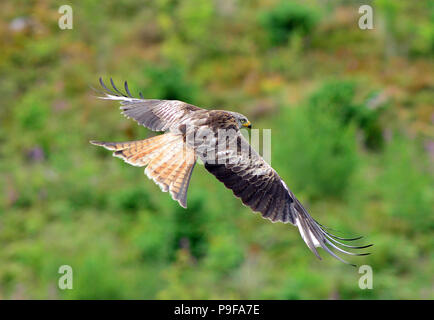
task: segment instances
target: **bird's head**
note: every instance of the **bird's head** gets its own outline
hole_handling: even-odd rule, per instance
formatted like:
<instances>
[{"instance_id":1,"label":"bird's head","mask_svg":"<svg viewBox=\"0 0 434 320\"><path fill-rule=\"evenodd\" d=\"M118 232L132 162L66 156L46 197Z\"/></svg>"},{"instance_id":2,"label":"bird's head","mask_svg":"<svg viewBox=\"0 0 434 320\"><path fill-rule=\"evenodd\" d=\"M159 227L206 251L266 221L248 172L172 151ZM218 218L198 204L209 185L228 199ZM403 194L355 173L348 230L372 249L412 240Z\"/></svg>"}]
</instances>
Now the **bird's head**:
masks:
<instances>
[{"instance_id":1,"label":"bird's head","mask_svg":"<svg viewBox=\"0 0 434 320\"><path fill-rule=\"evenodd\" d=\"M251 129L252 126L250 121L247 118L247 117L239 113L235 112L230 112L235 118L238 124L239 129L243 128L244 127Z\"/></svg>"}]
</instances>

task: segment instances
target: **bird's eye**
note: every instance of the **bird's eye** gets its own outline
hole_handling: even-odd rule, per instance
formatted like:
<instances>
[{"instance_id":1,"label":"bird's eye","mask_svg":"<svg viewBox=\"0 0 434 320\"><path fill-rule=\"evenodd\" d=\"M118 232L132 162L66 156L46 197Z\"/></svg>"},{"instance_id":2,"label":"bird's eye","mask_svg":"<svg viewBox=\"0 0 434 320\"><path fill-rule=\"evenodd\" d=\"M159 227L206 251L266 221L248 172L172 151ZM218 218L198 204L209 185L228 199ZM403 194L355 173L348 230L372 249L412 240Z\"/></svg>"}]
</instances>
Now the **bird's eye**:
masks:
<instances>
[{"instance_id":1,"label":"bird's eye","mask_svg":"<svg viewBox=\"0 0 434 320\"><path fill-rule=\"evenodd\" d=\"M245 119L241 119L241 123L246 123L246 120Z\"/></svg>"}]
</instances>

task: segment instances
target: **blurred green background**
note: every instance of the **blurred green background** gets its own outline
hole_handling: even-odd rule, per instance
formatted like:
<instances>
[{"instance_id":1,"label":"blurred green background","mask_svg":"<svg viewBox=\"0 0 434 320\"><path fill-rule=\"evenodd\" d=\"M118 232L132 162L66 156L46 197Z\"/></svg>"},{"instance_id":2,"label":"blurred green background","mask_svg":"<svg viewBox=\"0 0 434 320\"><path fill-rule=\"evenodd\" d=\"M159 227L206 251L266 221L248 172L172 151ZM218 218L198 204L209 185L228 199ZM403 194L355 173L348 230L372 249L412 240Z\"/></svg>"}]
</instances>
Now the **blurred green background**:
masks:
<instances>
[{"instance_id":1,"label":"blurred green background","mask_svg":"<svg viewBox=\"0 0 434 320\"><path fill-rule=\"evenodd\" d=\"M337 1L214 0L108 1L84 0L71 2L14 0L0 2L0 192L0 299L66 299L109 298L132 299L434 299L434 278L433 160L434 156L433 107L434 6L432 1ZM346 234L366 234L366 242L375 244L372 256L350 259L354 263L373 266L373 290L359 290L357 269L344 265L320 251L324 260L316 260L292 225L274 224L254 214L200 165L195 168L188 196L188 210L183 209L143 175L143 169L129 166L106 151L88 144L89 139L120 141L147 138L153 133L120 115L117 102L97 100L89 86L97 86L99 75L120 84L127 79L134 94L141 90L146 98L177 99L208 108L227 109L245 113L257 128L272 128L272 165L317 220ZM358 28L359 5L371 4L374 11L374 30L363 30ZM74 290L58 290L58 267L67 264L74 270ZM58 7L69 3L73 9L73 30L58 29Z\"/></svg>"}]
</instances>

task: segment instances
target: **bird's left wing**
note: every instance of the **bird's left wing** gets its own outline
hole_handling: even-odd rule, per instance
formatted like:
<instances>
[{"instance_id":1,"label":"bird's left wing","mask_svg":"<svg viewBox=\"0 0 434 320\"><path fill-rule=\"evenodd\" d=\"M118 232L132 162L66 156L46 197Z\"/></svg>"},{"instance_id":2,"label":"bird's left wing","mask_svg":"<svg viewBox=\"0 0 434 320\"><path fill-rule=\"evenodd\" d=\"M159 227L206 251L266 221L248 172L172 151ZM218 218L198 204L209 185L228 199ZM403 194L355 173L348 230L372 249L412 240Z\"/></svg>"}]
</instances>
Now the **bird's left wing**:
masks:
<instances>
[{"instance_id":1,"label":"bird's left wing","mask_svg":"<svg viewBox=\"0 0 434 320\"><path fill-rule=\"evenodd\" d=\"M242 202L253 210L261 213L263 217L274 222L292 223L297 226L303 239L311 251L320 259L321 258L315 247L321 247L331 255L342 262L348 263L335 254L331 249L332 248L349 255L364 255L368 253L355 253L343 250L340 246L356 249L366 248L370 246L350 246L337 240L351 241L362 238L341 238L331 234L321 225L314 220L300 202L289 189L274 169L255 151L238 131L233 138L233 143L229 143L224 161L204 161L206 169L211 173L228 188L232 190L235 196L241 198Z\"/></svg>"},{"instance_id":2,"label":"bird's left wing","mask_svg":"<svg viewBox=\"0 0 434 320\"><path fill-rule=\"evenodd\" d=\"M180 122L185 118L191 115L192 112L204 110L196 106L177 100L168 100L144 99L140 92L140 98L134 98L131 94L126 81L125 80L124 86L125 92L123 92L116 87L112 79L110 79L111 87L113 88L108 88L101 78L99 79L102 89L103 87L103 96L100 97L101 99L116 100L121 103L122 114L128 118L132 118L140 124L154 131L165 131Z\"/></svg>"}]
</instances>

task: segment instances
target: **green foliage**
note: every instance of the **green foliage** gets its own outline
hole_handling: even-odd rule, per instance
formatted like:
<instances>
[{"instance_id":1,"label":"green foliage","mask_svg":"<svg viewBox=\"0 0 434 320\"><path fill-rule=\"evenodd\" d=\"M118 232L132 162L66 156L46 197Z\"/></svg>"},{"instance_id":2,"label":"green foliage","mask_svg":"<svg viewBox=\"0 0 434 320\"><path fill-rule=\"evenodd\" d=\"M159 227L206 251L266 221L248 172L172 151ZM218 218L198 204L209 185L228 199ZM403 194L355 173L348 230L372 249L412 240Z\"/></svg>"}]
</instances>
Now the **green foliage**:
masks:
<instances>
[{"instance_id":1,"label":"green foliage","mask_svg":"<svg viewBox=\"0 0 434 320\"><path fill-rule=\"evenodd\" d=\"M206 216L203 215L203 200L197 199L193 199L196 201L190 201L187 209L178 206L172 213L175 219L173 231L173 243L174 251L180 247L188 248L192 255L197 258L203 257L207 248L207 236L205 232L205 226Z\"/></svg>"},{"instance_id":2,"label":"green foliage","mask_svg":"<svg viewBox=\"0 0 434 320\"><path fill-rule=\"evenodd\" d=\"M150 197L148 193L140 187L132 187L120 190L112 196L110 206L119 211L124 212L129 212L127 211L136 212L143 208L155 210L155 208L150 200Z\"/></svg>"},{"instance_id":3,"label":"green foliage","mask_svg":"<svg viewBox=\"0 0 434 320\"><path fill-rule=\"evenodd\" d=\"M343 194L353 173L357 167L357 148L354 129L351 123L342 123L335 112L333 104L324 97L324 105L321 93L312 95L308 107L301 107L286 113L280 122L286 121L286 125L280 124L286 128L283 133L279 130L279 138L287 142L277 150L278 161L287 163L288 172L297 191L304 189L310 196L316 197L331 196L338 197ZM332 96L336 101L340 102L339 97ZM316 102L321 102L317 107Z\"/></svg>"},{"instance_id":4,"label":"green foliage","mask_svg":"<svg viewBox=\"0 0 434 320\"><path fill-rule=\"evenodd\" d=\"M307 6L288 1L282 1L274 7L264 12L260 16L260 22L263 28L267 30L272 44L277 45L286 44L289 38L295 34L307 35L314 29L318 22L318 17L317 12Z\"/></svg>"},{"instance_id":5,"label":"green foliage","mask_svg":"<svg viewBox=\"0 0 434 320\"><path fill-rule=\"evenodd\" d=\"M187 0L179 2L177 12L177 16L180 21L182 21L182 25L179 31L184 38L188 41L195 41L197 42L204 41L208 35L208 31L207 29L211 27L211 24L213 15L214 7L211 1L201 1ZM195 26L195 28L191 28L191 26Z\"/></svg>"},{"instance_id":6,"label":"green foliage","mask_svg":"<svg viewBox=\"0 0 434 320\"><path fill-rule=\"evenodd\" d=\"M425 174L428 170L423 151L418 148L411 140L400 135L395 135L389 143L382 160L384 163L384 172L379 178L379 183L382 187L382 194L387 204L386 213L395 219L404 219L411 230L418 230L418 232L433 230L434 226L434 219L430 217L434 206L434 195L433 190L434 180L432 176ZM396 157L397 153L401 156Z\"/></svg>"},{"instance_id":7,"label":"green foliage","mask_svg":"<svg viewBox=\"0 0 434 320\"><path fill-rule=\"evenodd\" d=\"M49 119L50 111L50 107L48 104L47 97L42 93L41 95L40 91L33 91L23 97L19 103L20 107L15 109L14 111L17 121L23 130L39 130L43 129L46 125Z\"/></svg>"},{"instance_id":8,"label":"green foliage","mask_svg":"<svg viewBox=\"0 0 434 320\"><path fill-rule=\"evenodd\" d=\"M139 217L139 219L132 231L131 236L135 245L138 247L141 257L144 261L161 262L167 261L172 254L172 249L171 245L173 242L173 236L172 232L173 228L173 219L162 215L153 214L148 211L144 211Z\"/></svg>"},{"instance_id":9,"label":"green foliage","mask_svg":"<svg viewBox=\"0 0 434 320\"><path fill-rule=\"evenodd\" d=\"M216 271L216 272L225 274L240 266L243 260L243 250L237 245L237 241L235 237L228 233L223 233L218 235L217 235L210 240L210 249L207 254L207 257L205 261L205 265L209 268Z\"/></svg>"},{"instance_id":10,"label":"green foliage","mask_svg":"<svg viewBox=\"0 0 434 320\"><path fill-rule=\"evenodd\" d=\"M299 270L295 270L291 277L286 280L280 294L280 299L291 300L297 300L305 298L309 299L313 299L320 294L324 287L324 283L326 280L322 277L317 275L313 275L305 270L301 269Z\"/></svg>"},{"instance_id":11,"label":"green foliage","mask_svg":"<svg viewBox=\"0 0 434 320\"><path fill-rule=\"evenodd\" d=\"M80 265L72 266L74 269L79 271L73 274L76 288L70 291L66 291L66 298L71 299L120 299L124 298L123 293L123 280L119 277L113 277L113 275L116 271L114 264L109 258L100 254L99 255L86 257Z\"/></svg>"},{"instance_id":12,"label":"green foliage","mask_svg":"<svg viewBox=\"0 0 434 320\"><path fill-rule=\"evenodd\" d=\"M325 113L329 114L333 117L337 118L345 125L349 124L354 118L359 106L355 104L354 99L356 87L355 83L350 81L331 81L326 83L317 90L310 96L309 101L310 112L321 113Z\"/></svg>"},{"instance_id":13,"label":"green foliage","mask_svg":"<svg viewBox=\"0 0 434 320\"><path fill-rule=\"evenodd\" d=\"M384 105L374 105L371 107L367 105L368 100L364 103L359 103L355 100L357 87L355 82L351 81L338 81L334 80L326 83L314 93L312 95L309 100L310 113L328 113L333 117L337 118L346 126L354 122L361 131L364 137L364 141L367 146L372 149L377 149L381 147L383 143L382 130L383 129L380 120L381 115L384 111ZM370 100L374 102L378 95L373 95Z\"/></svg>"},{"instance_id":14,"label":"green foliage","mask_svg":"<svg viewBox=\"0 0 434 320\"><path fill-rule=\"evenodd\" d=\"M196 88L191 82L187 80L184 72L181 67L172 66L164 67L147 66L144 71L144 75L147 83L145 85L144 95L160 99L175 100L179 100L193 103L196 93Z\"/></svg>"},{"instance_id":15,"label":"green foliage","mask_svg":"<svg viewBox=\"0 0 434 320\"><path fill-rule=\"evenodd\" d=\"M389 0L381 0L376 3L381 15L384 19L387 30L387 40L389 43L389 53L394 54L417 56L432 56L434 53L434 4L430 1L419 1L415 4L404 2ZM407 13L411 11L418 14L419 19L412 19Z\"/></svg>"}]
</instances>

